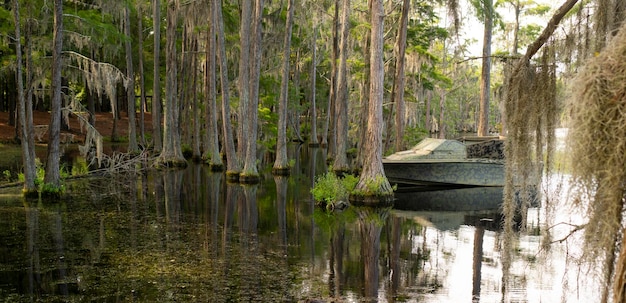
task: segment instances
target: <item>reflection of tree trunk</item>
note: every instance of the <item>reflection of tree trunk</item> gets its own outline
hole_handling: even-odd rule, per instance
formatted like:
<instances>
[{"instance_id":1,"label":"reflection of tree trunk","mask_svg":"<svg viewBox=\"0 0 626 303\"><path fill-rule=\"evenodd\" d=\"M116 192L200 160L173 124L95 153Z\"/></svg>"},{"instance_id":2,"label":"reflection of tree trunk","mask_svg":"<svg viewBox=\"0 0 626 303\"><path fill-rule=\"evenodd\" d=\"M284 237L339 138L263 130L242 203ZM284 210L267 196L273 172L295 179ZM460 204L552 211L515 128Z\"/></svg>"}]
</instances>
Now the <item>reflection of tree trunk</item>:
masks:
<instances>
[{"instance_id":1,"label":"reflection of tree trunk","mask_svg":"<svg viewBox=\"0 0 626 303\"><path fill-rule=\"evenodd\" d=\"M473 263L473 273L472 302L478 302L480 298L481 282L481 272L483 252L483 241L485 230L481 223L478 223L475 228L474 238Z\"/></svg>"},{"instance_id":2,"label":"reflection of tree trunk","mask_svg":"<svg viewBox=\"0 0 626 303\"><path fill-rule=\"evenodd\" d=\"M132 177L127 179L129 189L130 193L127 198L129 201L131 213L130 227L130 239L131 247L134 251L137 247L137 218L141 218L138 213L137 197L138 193L137 180Z\"/></svg>"},{"instance_id":3,"label":"reflection of tree trunk","mask_svg":"<svg viewBox=\"0 0 626 303\"><path fill-rule=\"evenodd\" d=\"M394 216L392 220L391 233L391 239L392 243L391 250L390 262L391 278L391 296L395 297L398 291L400 283L400 259L401 241L402 231L399 217Z\"/></svg>"},{"instance_id":4,"label":"reflection of tree trunk","mask_svg":"<svg viewBox=\"0 0 626 303\"><path fill-rule=\"evenodd\" d=\"M258 255L258 241L257 237L258 219L257 196L257 191L258 185L247 185L242 186L244 194L241 196L244 198L246 211L246 234L241 236L245 237L243 242L242 240L242 245L246 245L243 249L243 256L248 260L256 260L256 256ZM262 275L261 268L258 261L253 261L247 264L253 265L248 268L248 275L253 279L244 279L247 286L253 294L258 294L262 292L261 283L255 283L256 279L255 277L259 277Z\"/></svg>"},{"instance_id":5,"label":"reflection of tree trunk","mask_svg":"<svg viewBox=\"0 0 626 303\"><path fill-rule=\"evenodd\" d=\"M329 288L330 296L334 298L339 298L341 297L343 282L343 248L345 236L345 228L344 224L340 222L338 227L335 228L334 233L331 237L330 242L330 256L329 265L330 271L328 285L329 283Z\"/></svg>"},{"instance_id":6,"label":"reflection of tree trunk","mask_svg":"<svg viewBox=\"0 0 626 303\"><path fill-rule=\"evenodd\" d=\"M277 198L276 197L277 209L277 213L279 228L279 232L282 246L286 251L287 245L287 235L286 212L286 200L288 180L285 176L275 176L274 178L276 186Z\"/></svg>"},{"instance_id":7,"label":"reflection of tree trunk","mask_svg":"<svg viewBox=\"0 0 626 303\"><path fill-rule=\"evenodd\" d=\"M212 231L212 242L214 243L214 247L209 251L217 252L218 235L219 223L219 209L221 193L221 188L222 174L218 173L210 173L208 176L209 191L210 211L211 216L209 220Z\"/></svg>"},{"instance_id":8,"label":"reflection of tree trunk","mask_svg":"<svg viewBox=\"0 0 626 303\"><path fill-rule=\"evenodd\" d=\"M226 190L225 208L222 239L222 255L225 256L227 252L231 234L231 230L233 223L234 211L237 200L239 193L238 189L239 185L227 183Z\"/></svg>"},{"instance_id":9,"label":"reflection of tree trunk","mask_svg":"<svg viewBox=\"0 0 626 303\"><path fill-rule=\"evenodd\" d=\"M69 292L67 283L62 281L65 281L67 274L67 266L64 259L65 253L63 233L63 225L61 209L60 206L58 210L54 215L54 228L53 233L54 241L56 249L57 256L58 282L58 287L59 291L62 296L68 296Z\"/></svg>"},{"instance_id":10,"label":"reflection of tree trunk","mask_svg":"<svg viewBox=\"0 0 626 303\"><path fill-rule=\"evenodd\" d=\"M380 235L382 230L382 226L380 222L384 222L388 213L388 209L378 209L363 207L356 209L359 216L359 223L361 239L361 258L364 265L364 301L376 302L378 297L379 271L378 263L380 250Z\"/></svg>"},{"instance_id":11,"label":"reflection of tree trunk","mask_svg":"<svg viewBox=\"0 0 626 303\"><path fill-rule=\"evenodd\" d=\"M161 177L155 177L154 180L154 185L155 207L155 215L157 219L160 219L163 213L162 205L161 203L164 199L163 200L164 191L164 187L163 183L164 179Z\"/></svg>"},{"instance_id":12,"label":"reflection of tree trunk","mask_svg":"<svg viewBox=\"0 0 626 303\"><path fill-rule=\"evenodd\" d=\"M170 170L165 172L163 176L164 180L165 206L165 212L166 222L170 224L176 225L180 223L181 217L180 193L181 193L184 170Z\"/></svg>"},{"instance_id":13,"label":"reflection of tree trunk","mask_svg":"<svg viewBox=\"0 0 626 303\"><path fill-rule=\"evenodd\" d=\"M258 211L256 197L257 189L257 185L247 185L242 187L244 195L241 198L242 203L241 207L242 217L240 217L244 229L247 234L252 241L256 236L258 225Z\"/></svg>"},{"instance_id":14,"label":"reflection of tree trunk","mask_svg":"<svg viewBox=\"0 0 626 303\"><path fill-rule=\"evenodd\" d=\"M26 223L27 256L29 260L28 277L28 295L36 295L36 286L41 283L40 271L41 272L39 253L39 247L37 241L39 237L39 211L36 207L25 207L26 213Z\"/></svg>"}]
</instances>

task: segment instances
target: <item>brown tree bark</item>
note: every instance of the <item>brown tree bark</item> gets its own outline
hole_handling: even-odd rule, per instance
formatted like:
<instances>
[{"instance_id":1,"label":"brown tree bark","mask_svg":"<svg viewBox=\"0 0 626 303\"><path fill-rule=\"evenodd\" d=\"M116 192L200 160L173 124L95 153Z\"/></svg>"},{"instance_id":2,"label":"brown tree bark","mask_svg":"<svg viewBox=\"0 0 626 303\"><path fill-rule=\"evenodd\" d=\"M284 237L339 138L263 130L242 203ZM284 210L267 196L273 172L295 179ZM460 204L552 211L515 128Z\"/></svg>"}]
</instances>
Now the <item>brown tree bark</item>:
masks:
<instances>
[{"instance_id":1,"label":"brown tree bark","mask_svg":"<svg viewBox=\"0 0 626 303\"><path fill-rule=\"evenodd\" d=\"M153 0L153 21L154 43L153 84L152 109L152 118L153 130L152 139L155 151L160 152L162 148L161 115L161 109L162 105L161 100L160 71L160 29L161 25L160 8L160 4L161 0Z\"/></svg>"},{"instance_id":2,"label":"brown tree bark","mask_svg":"<svg viewBox=\"0 0 626 303\"><path fill-rule=\"evenodd\" d=\"M392 89L393 103L396 110L395 121L395 150L400 151L404 149L404 144L403 140L405 125L405 112L406 112L404 96L405 80L404 69L405 71L405 61L406 45L408 21L408 12L410 8L410 0L404 0L401 15L400 26L396 43L396 67L394 79L394 83Z\"/></svg>"},{"instance_id":3,"label":"brown tree bark","mask_svg":"<svg viewBox=\"0 0 626 303\"><path fill-rule=\"evenodd\" d=\"M51 111L51 116L48 130L49 134L48 143L46 168L44 182L58 188L60 187L60 142L61 112L62 94L61 96L62 81L61 77L62 61L63 29L63 15L62 0L54 0L54 19L52 65L52 95L50 107Z\"/></svg>"},{"instance_id":4,"label":"brown tree bark","mask_svg":"<svg viewBox=\"0 0 626 303\"><path fill-rule=\"evenodd\" d=\"M36 177L35 159L31 158L34 153L34 146L32 143L32 131L29 131L33 128L32 121L32 104L26 100L24 90L22 60L21 30L20 28L19 5L18 0L13 1L13 15L15 24L16 62L16 78L18 99L17 102L19 122L19 128L21 143L24 180L23 191L27 196L37 192L37 188L34 181Z\"/></svg>"},{"instance_id":5,"label":"brown tree bark","mask_svg":"<svg viewBox=\"0 0 626 303\"><path fill-rule=\"evenodd\" d=\"M252 11L252 1L240 1L241 8L240 9L241 16L240 21L240 38L238 87L239 95L239 104L237 116L238 120L237 143L237 153L240 159L244 158L249 134L247 134L249 121L246 118L250 104L249 84L250 78L249 70L250 60L250 38Z\"/></svg>"},{"instance_id":6,"label":"brown tree bark","mask_svg":"<svg viewBox=\"0 0 626 303\"><path fill-rule=\"evenodd\" d=\"M182 154L181 143L179 129L179 102L177 96L177 59L176 42L177 38L176 31L178 19L178 0L168 0L167 5L166 49L166 98L164 114L164 125L163 148L157 162L158 166L171 167L185 167L187 164Z\"/></svg>"},{"instance_id":7,"label":"brown tree bark","mask_svg":"<svg viewBox=\"0 0 626 303\"><path fill-rule=\"evenodd\" d=\"M342 13L340 21L341 24L340 35L339 63L337 81L337 97L335 101L336 133L336 148L333 165L333 171L340 174L350 170L346 153L349 140L348 135L348 109L349 101L347 65L348 51L350 4L350 0L342 0Z\"/></svg>"},{"instance_id":8,"label":"brown tree bark","mask_svg":"<svg viewBox=\"0 0 626 303\"><path fill-rule=\"evenodd\" d=\"M126 91L127 95L127 111L129 128L128 137L129 142L128 149L129 153L137 152L138 148L136 130L136 124L135 89L134 70L132 56L132 47L131 42L132 38L130 22L131 22L129 3L126 3L124 11L124 32L126 36L125 43L127 75Z\"/></svg>"},{"instance_id":9,"label":"brown tree bark","mask_svg":"<svg viewBox=\"0 0 626 303\"><path fill-rule=\"evenodd\" d=\"M278 135L276 151L276 159L273 166L272 173L279 175L289 175L289 167L287 153L287 146L286 129L288 116L288 91L289 79L290 63L289 65L293 17L293 0L289 0L288 3L286 25L286 31L284 41L282 69L281 90L279 102L279 112Z\"/></svg>"},{"instance_id":10,"label":"brown tree bark","mask_svg":"<svg viewBox=\"0 0 626 303\"><path fill-rule=\"evenodd\" d=\"M137 31L139 39L138 40L138 66L140 98L140 119L139 123L140 129L140 142L145 148L145 119L146 103L145 80L144 70L143 39L143 22L142 17L138 17L138 26ZM146 12L140 9L140 15Z\"/></svg>"},{"instance_id":11,"label":"brown tree bark","mask_svg":"<svg viewBox=\"0 0 626 303\"><path fill-rule=\"evenodd\" d=\"M490 86L491 54L491 44L493 21L493 5L492 0L482 0L484 5L483 9L484 13L484 31L482 57L482 65L480 87L480 108L479 115L478 136L487 136L489 133L489 114L490 92Z\"/></svg>"},{"instance_id":12,"label":"brown tree bark","mask_svg":"<svg viewBox=\"0 0 626 303\"><path fill-rule=\"evenodd\" d=\"M247 141L245 153L244 167L239 181L250 183L256 183L260 181L257 165L257 148L258 118L258 104L259 92L260 70L260 65L262 50L262 20L264 0L256 0L252 20L252 40L250 50L250 56L252 59L250 63L250 79L249 83L250 99L250 106L245 118L248 122L248 129L246 133L249 137Z\"/></svg>"},{"instance_id":13,"label":"brown tree bark","mask_svg":"<svg viewBox=\"0 0 626 303\"><path fill-rule=\"evenodd\" d=\"M360 89L360 110L358 138L356 169L361 170L363 165L364 157L362 148L366 141L369 106L370 88L370 74L365 72ZM364 66L366 70L370 68L370 36L364 34L363 49L363 54ZM368 0L368 6L370 12L371 10L372 0Z\"/></svg>"},{"instance_id":14,"label":"brown tree bark","mask_svg":"<svg viewBox=\"0 0 626 303\"><path fill-rule=\"evenodd\" d=\"M338 55L339 43L338 37L339 17L339 0L335 0L335 11L333 21L332 55L331 62L331 71L329 87L329 92L324 130L322 136L322 146L328 146L327 159L333 159L336 151L336 142L335 111L335 106L337 91L337 65L336 63Z\"/></svg>"},{"instance_id":15,"label":"brown tree bark","mask_svg":"<svg viewBox=\"0 0 626 303\"><path fill-rule=\"evenodd\" d=\"M207 36L207 46L205 68L205 92L206 96L205 101L205 118L206 128L204 152L203 159L209 164L211 171L219 171L223 170L223 162L219 152L218 132L219 132L217 120L216 86L216 22L215 18L209 18L209 28ZM211 6L209 9L213 15L214 6Z\"/></svg>"},{"instance_id":16,"label":"brown tree bark","mask_svg":"<svg viewBox=\"0 0 626 303\"><path fill-rule=\"evenodd\" d=\"M310 137L309 146L314 147L318 147L319 143L317 129L317 118L316 95L316 87L317 65L317 48L316 44L318 28L317 21L317 11L316 14L313 18L313 34L311 44L312 59L311 64L311 99L310 103L311 123L311 132Z\"/></svg>"},{"instance_id":17,"label":"brown tree bark","mask_svg":"<svg viewBox=\"0 0 626 303\"><path fill-rule=\"evenodd\" d=\"M217 45L217 57L220 67L220 74L222 98L222 118L224 149L226 155L227 171L227 179L232 181L237 180L241 169L234 145L233 133L230 116L229 84L226 58L224 30L221 1L213 1L214 5L213 15L216 23Z\"/></svg>"},{"instance_id":18,"label":"brown tree bark","mask_svg":"<svg viewBox=\"0 0 626 303\"><path fill-rule=\"evenodd\" d=\"M366 141L363 145L364 157L363 167L356 190L362 193L365 198L374 198L373 203L386 203L393 195L393 191L385 175L382 163L382 132L383 118L382 111L384 88L384 65L383 58L384 32L384 17L383 0L374 0L372 3L371 16L371 40L370 63L370 101L368 115L367 132ZM374 184L378 187L372 191L372 184Z\"/></svg>"}]
</instances>

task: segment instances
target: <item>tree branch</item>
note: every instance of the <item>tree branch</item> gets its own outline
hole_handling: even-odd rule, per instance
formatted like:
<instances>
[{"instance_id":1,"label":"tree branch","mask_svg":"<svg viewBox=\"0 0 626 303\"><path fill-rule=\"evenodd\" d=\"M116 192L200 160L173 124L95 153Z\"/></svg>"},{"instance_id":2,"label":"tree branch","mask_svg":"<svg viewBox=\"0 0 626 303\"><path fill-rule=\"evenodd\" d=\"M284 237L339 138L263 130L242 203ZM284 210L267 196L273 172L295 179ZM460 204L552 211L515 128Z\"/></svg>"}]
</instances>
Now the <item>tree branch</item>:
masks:
<instances>
[{"instance_id":1,"label":"tree branch","mask_svg":"<svg viewBox=\"0 0 626 303\"><path fill-rule=\"evenodd\" d=\"M506 60L511 59L518 59L522 57L519 55L490 55L492 56L488 56L489 58L493 58ZM464 59L454 62L454 64L457 64L466 62L471 60L475 60L487 58L487 57L483 56L476 56L472 57L468 57Z\"/></svg>"},{"instance_id":2,"label":"tree branch","mask_svg":"<svg viewBox=\"0 0 626 303\"><path fill-rule=\"evenodd\" d=\"M564 17L574 6L579 0L566 0L557 10L548 23L540 35L533 43L529 45L526 52L522 58L518 63L515 70L519 69L524 64L530 60L539 50L552 35L560 22Z\"/></svg>"},{"instance_id":3,"label":"tree branch","mask_svg":"<svg viewBox=\"0 0 626 303\"><path fill-rule=\"evenodd\" d=\"M572 224L568 223L562 222L547 228L550 229L559 225L568 225L574 227L567 235L560 239L556 240L550 242L550 244L557 243L561 243L565 241L571 236L578 231L579 231L585 228L587 224L577 225Z\"/></svg>"}]
</instances>

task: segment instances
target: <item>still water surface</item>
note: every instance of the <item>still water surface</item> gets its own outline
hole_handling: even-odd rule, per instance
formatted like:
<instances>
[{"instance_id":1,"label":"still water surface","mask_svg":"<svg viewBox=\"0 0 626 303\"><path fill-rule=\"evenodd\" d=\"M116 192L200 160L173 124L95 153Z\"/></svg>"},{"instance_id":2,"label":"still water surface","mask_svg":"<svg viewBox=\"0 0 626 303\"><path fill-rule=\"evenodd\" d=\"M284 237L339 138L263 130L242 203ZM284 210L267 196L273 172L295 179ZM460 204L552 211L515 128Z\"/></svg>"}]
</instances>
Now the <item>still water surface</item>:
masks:
<instances>
[{"instance_id":1,"label":"still water surface","mask_svg":"<svg viewBox=\"0 0 626 303\"><path fill-rule=\"evenodd\" d=\"M291 176L287 178L264 174L260 185L244 186L225 182L223 173L212 173L202 165L192 165L183 170L67 182L68 194L60 203L24 202L15 188L0 192L0 302L71 302L84 301L107 302L305 302L364 302L589 302L596 291L574 264L580 248L568 241L542 249L540 230L557 222L577 223L580 219L574 212L564 212L547 219L545 207L529 208L526 221L528 229L516 238L509 286L502 288L502 245L499 209L501 190L485 188L411 193L400 192L394 208L377 209L352 207L342 212L328 213L314 206L309 191L315 177L326 171L322 149L301 148ZM552 232L554 240L567 234L567 225L557 225Z\"/></svg>"}]
</instances>

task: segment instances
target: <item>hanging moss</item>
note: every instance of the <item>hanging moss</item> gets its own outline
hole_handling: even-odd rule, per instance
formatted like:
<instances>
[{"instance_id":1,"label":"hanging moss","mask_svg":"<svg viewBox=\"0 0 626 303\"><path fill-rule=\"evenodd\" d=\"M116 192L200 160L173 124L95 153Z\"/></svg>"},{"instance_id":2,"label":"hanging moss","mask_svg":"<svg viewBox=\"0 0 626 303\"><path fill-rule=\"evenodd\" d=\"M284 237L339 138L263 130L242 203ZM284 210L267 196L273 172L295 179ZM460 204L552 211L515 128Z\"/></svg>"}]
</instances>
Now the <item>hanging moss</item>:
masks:
<instances>
[{"instance_id":1,"label":"hanging moss","mask_svg":"<svg viewBox=\"0 0 626 303\"><path fill-rule=\"evenodd\" d=\"M527 208L537 201L544 167L548 169L552 166L552 153L554 149L554 130L556 126L556 113L557 109L555 59L554 47L551 43L543 47L543 55L538 63L532 65L529 59L523 59L511 75L507 84L508 88L505 105L506 120L508 124L508 133L505 147L506 169L503 207L504 223L504 253L502 258L503 266L503 285L507 285L508 273L511 263L511 250L515 236L515 230L525 230ZM516 215L521 215L521 226L516 226L515 219ZM547 209L551 209L550 205L545 205Z\"/></svg>"},{"instance_id":2,"label":"hanging moss","mask_svg":"<svg viewBox=\"0 0 626 303\"><path fill-rule=\"evenodd\" d=\"M571 120L568 140L570 151L575 205L586 210L589 218L585 231L585 258L597 266L604 282L608 283L613 273L616 243L624 237L621 233L623 204L626 197L625 185L626 175L626 85L626 27L622 27L618 34L601 53L590 59L578 75L572 87L573 94L569 107L571 114ZM624 302L620 299L614 302Z\"/></svg>"}]
</instances>

